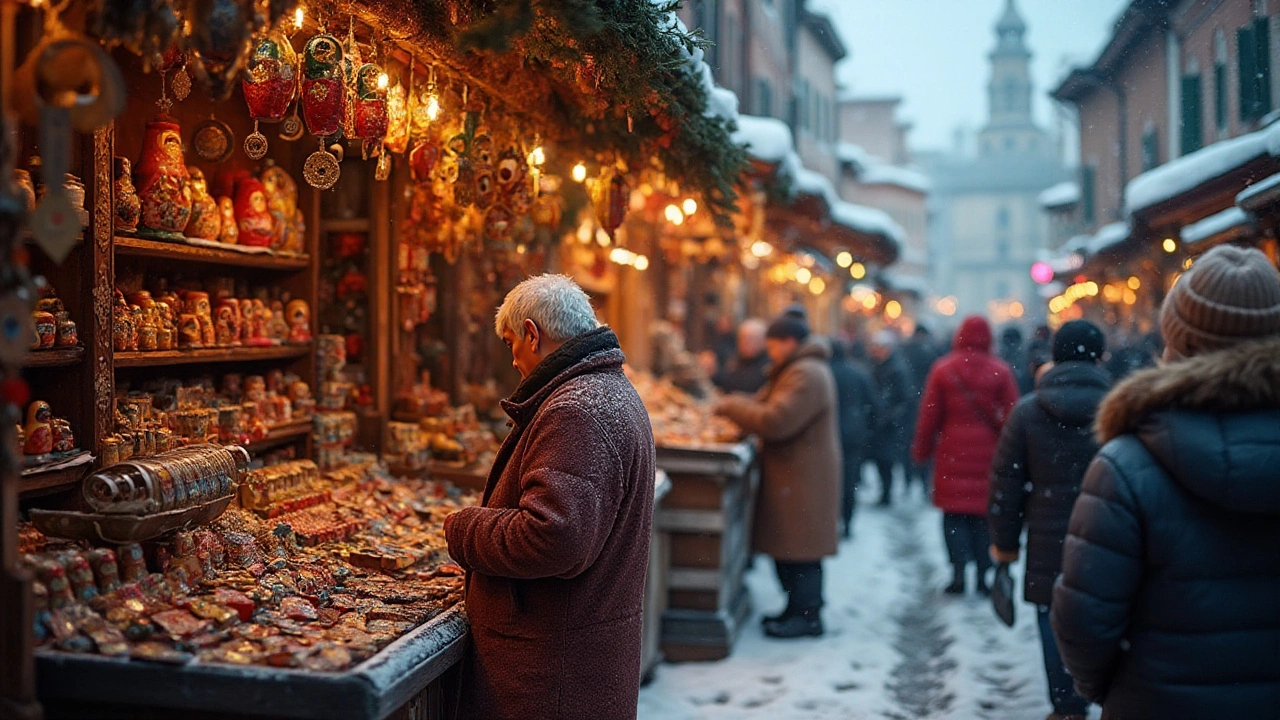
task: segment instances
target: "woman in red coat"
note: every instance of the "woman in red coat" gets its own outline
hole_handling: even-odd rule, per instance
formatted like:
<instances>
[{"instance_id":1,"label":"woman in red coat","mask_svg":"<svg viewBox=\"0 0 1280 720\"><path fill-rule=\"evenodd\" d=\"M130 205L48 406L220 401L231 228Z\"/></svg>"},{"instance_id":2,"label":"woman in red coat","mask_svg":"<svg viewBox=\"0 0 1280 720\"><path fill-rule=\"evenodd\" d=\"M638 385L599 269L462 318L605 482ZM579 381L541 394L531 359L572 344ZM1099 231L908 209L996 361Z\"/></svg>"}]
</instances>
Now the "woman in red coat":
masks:
<instances>
[{"instance_id":1,"label":"woman in red coat","mask_svg":"<svg viewBox=\"0 0 1280 720\"><path fill-rule=\"evenodd\" d=\"M944 512L943 531L954 572L952 583L944 590L949 594L964 594L966 565L972 561L977 566L977 592L988 593L985 575L991 565L986 517L990 470L1002 426L1019 396L1010 367L991 354L992 330L986 319L972 315L961 324L952 352L937 362L928 375L912 450L915 461L922 464L932 458L935 463L934 503Z\"/></svg>"}]
</instances>

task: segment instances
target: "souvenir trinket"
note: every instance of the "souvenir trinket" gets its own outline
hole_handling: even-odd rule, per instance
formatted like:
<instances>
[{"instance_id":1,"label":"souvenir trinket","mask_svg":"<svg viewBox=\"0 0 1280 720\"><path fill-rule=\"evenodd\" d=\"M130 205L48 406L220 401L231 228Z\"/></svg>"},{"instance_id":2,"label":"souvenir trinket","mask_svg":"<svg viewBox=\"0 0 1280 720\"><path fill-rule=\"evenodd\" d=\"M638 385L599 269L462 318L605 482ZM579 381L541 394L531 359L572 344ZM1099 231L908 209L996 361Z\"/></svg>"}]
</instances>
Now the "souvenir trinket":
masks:
<instances>
[{"instance_id":1,"label":"souvenir trinket","mask_svg":"<svg viewBox=\"0 0 1280 720\"><path fill-rule=\"evenodd\" d=\"M141 213L141 202L133 185L131 163L126 157L115 157L113 161L114 227L117 231L126 232L133 232L137 228Z\"/></svg>"},{"instance_id":2,"label":"souvenir trinket","mask_svg":"<svg viewBox=\"0 0 1280 720\"><path fill-rule=\"evenodd\" d=\"M24 428L25 438L23 449L24 454L30 456L38 456L48 454L53 451L53 417L51 407L47 401L37 400L28 407L26 424Z\"/></svg>"},{"instance_id":3,"label":"souvenir trinket","mask_svg":"<svg viewBox=\"0 0 1280 720\"><path fill-rule=\"evenodd\" d=\"M181 239L191 213L191 200L187 186L188 174L184 161L179 125L166 116L160 116L148 123L141 157L134 171L134 183L141 201L142 214L138 232L142 235L167 239Z\"/></svg>"},{"instance_id":4,"label":"souvenir trinket","mask_svg":"<svg viewBox=\"0 0 1280 720\"><path fill-rule=\"evenodd\" d=\"M611 238L622 223L629 207L630 189L623 175L616 171L610 171L607 178L599 180L593 189L592 199L597 221Z\"/></svg>"},{"instance_id":5,"label":"souvenir trinket","mask_svg":"<svg viewBox=\"0 0 1280 720\"><path fill-rule=\"evenodd\" d=\"M295 344L302 344L309 343L311 339L310 318L310 308L305 300L298 298L290 301L285 309L286 319L289 327L288 342Z\"/></svg>"},{"instance_id":6,"label":"souvenir trinket","mask_svg":"<svg viewBox=\"0 0 1280 720\"><path fill-rule=\"evenodd\" d=\"M31 318L35 332L35 341L33 341L32 349L47 349L55 346L57 335L57 322L55 317L50 311L36 310L31 313Z\"/></svg>"},{"instance_id":7,"label":"souvenir trinket","mask_svg":"<svg viewBox=\"0 0 1280 720\"><path fill-rule=\"evenodd\" d=\"M98 548L88 552L88 559L97 582L98 590L104 594L112 592L119 588L120 582L116 555L112 550L105 548Z\"/></svg>"},{"instance_id":8,"label":"souvenir trinket","mask_svg":"<svg viewBox=\"0 0 1280 720\"><path fill-rule=\"evenodd\" d=\"M70 319L70 313L66 311L55 314L57 325L57 336L55 342L55 347L75 347L78 343L78 332L76 323Z\"/></svg>"},{"instance_id":9,"label":"souvenir trinket","mask_svg":"<svg viewBox=\"0 0 1280 720\"><path fill-rule=\"evenodd\" d=\"M388 131L387 88L380 84L386 77L378 65L371 63L364 63L356 72L356 88L354 108L354 138L365 140L368 148L368 141L382 140Z\"/></svg>"},{"instance_id":10,"label":"souvenir trinket","mask_svg":"<svg viewBox=\"0 0 1280 720\"><path fill-rule=\"evenodd\" d=\"M53 452L60 453L71 453L75 448L75 439L69 423L65 418L55 417L52 424L53 444Z\"/></svg>"},{"instance_id":11,"label":"souvenir trinket","mask_svg":"<svg viewBox=\"0 0 1280 720\"><path fill-rule=\"evenodd\" d=\"M186 311L197 318L200 330L201 343L205 347L211 347L215 345L215 335L212 320L211 307L208 293L204 292L191 291L186 294L185 307Z\"/></svg>"},{"instance_id":12,"label":"souvenir trinket","mask_svg":"<svg viewBox=\"0 0 1280 720\"><path fill-rule=\"evenodd\" d=\"M48 592L49 606L51 610L57 610L67 607L76 601L63 565L54 559L50 558L39 563L36 569L37 576Z\"/></svg>"},{"instance_id":13,"label":"souvenir trinket","mask_svg":"<svg viewBox=\"0 0 1280 720\"><path fill-rule=\"evenodd\" d=\"M142 548L137 542L119 546L117 554L122 581L126 583L136 582L147 576L147 570Z\"/></svg>"},{"instance_id":14,"label":"souvenir trinket","mask_svg":"<svg viewBox=\"0 0 1280 720\"><path fill-rule=\"evenodd\" d=\"M409 126L406 88L397 78L396 83L389 88L386 95L387 129L384 138L384 148L394 153L403 154L408 150Z\"/></svg>"},{"instance_id":15,"label":"souvenir trinket","mask_svg":"<svg viewBox=\"0 0 1280 720\"><path fill-rule=\"evenodd\" d=\"M218 199L218 206L220 217L220 229L218 241L226 244L238 244L239 238L239 227L236 219L234 202L229 196L223 196Z\"/></svg>"},{"instance_id":16,"label":"souvenir trinket","mask_svg":"<svg viewBox=\"0 0 1280 720\"><path fill-rule=\"evenodd\" d=\"M238 301L234 298L224 297L218 299L215 305L215 319L225 309L228 322L228 328L231 346L240 346L243 320Z\"/></svg>"},{"instance_id":17,"label":"souvenir trinket","mask_svg":"<svg viewBox=\"0 0 1280 720\"><path fill-rule=\"evenodd\" d=\"M87 559L81 553L73 552L61 555L61 560L74 597L77 601L85 602L98 596L98 589L95 583L92 569Z\"/></svg>"},{"instance_id":18,"label":"souvenir trinket","mask_svg":"<svg viewBox=\"0 0 1280 720\"><path fill-rule=\"evenodd\" d=\"M224 122L211 118L197 125L192 133L191 142L192 148L196 155L203 160L213 163L221 163L229 157L234 146L234 136L229 126Z\"/></svg>"},{"instance_id":19,"label":"souvenir trinket","mask_svg":"<svg viewBox=\"0 0 1280 720\"><path fill-rule=\"evenodd\" d=\"M267 206L272 218L272 237L271 246L279 250L295 245L292 235L295 231L293 224L294 217L298 209L297 202L297 185L284 169L271 163L262 173L261 180L267 199Z\"/></svg>"},{"instance_id":20,"label":"souvenir trinket","mask_svg":"<svg viewBox=\"0 0 1280 720\"><path fill-rule=\"evenodd\" d=\"M268 208L265 190L261 182L247 173L243 173L237 179L235 185L235 212L239 232L238 243L246 246L269 247L272 242L272 218Z\"/></svg>"},{"instance_id":21,"label":"souvenir trinket","mask_svg":"<svg viewBox=\"0 0 1280 720\"><path fill-rule=\"evenodd\" d=\"M36 192L29 171L22 169L15 169L13 172L13 186L26 212L30 213L35 209L36 203Z\"/></svg>"},{"instance_id":22,"label":"souvenir trinket","mask_svg":"<svg viewBox=\"0 0 1280 720\"><path fill-rule=\"evenodd\" d=\"M320 140L335 135L342 127L346 109L346 90L343 72L344 50L335 36L324 34L315 36L308 42L304 51L300 102L308 130ZM304 164L304 178L313 188L329 189L336 183L340 170L338 159L323 148L309 156Z\"/></svg>"},{"instance_id":23,"label":"souvenir trinket","mask_svg":"<svg viewBox=\"0 0 1280 720\"><path fill-rule=\"evenodd\" d=\"M189 313L181 313L178 319L178 345L180 349L199 349L204 347L203 338L200 322L196 315Z\"/></svg>"},{"instance_id":24,"label":"souvenir trinket","mask_svg":"<svg viewBox=\"0 0 1280 720\"><path fill-rule=\"evenodd\" d=\"M217 203L209 193L205 176L198 167L190 166L188 170L188 193L191 199L191 213L185 231L187 237L209 240L217 240L221 230L221 218Z\"/></svg>"},{"instance_id":25,"label":"souvenir trinket","mask_svg":"<svg viewBox=\"0 0 1280 720\"><path fill-rule=\"evenodd\" d=\"M242 82L243 91L250 116L254 121L254 131L245 139L244 148L247 156L256 160L265 157L268 147L267 139L259 130L259 121L277 122L283 119L297 92L297 57L289 39L278 30L270 33L258 40L249 58L248 70Z\"/></svg>"}]
</instances>

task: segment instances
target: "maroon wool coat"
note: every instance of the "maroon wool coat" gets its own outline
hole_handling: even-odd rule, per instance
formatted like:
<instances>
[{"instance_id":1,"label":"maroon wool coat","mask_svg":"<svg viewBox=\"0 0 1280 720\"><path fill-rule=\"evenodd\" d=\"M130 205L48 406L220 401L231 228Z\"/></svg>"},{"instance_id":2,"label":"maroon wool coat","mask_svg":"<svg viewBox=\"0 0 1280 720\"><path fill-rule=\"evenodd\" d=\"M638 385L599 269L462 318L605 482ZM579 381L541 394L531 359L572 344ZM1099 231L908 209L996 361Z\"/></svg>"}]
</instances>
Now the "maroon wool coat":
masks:
<instances>
[{"instance_id":1,"label":"maroon wool coat","mask_svg":"<svg viewBox=\"0 0 1280 720\"><path fill-rule=\"evenodd\" d=\"M1001 429L1019 396L1012 372L1005 363L991 354L992 332L986 319L971 316L964 321L956 337L954 351L937 362L928 375L912 450L913 458L920 463L935 458L934 504L946 513L986 517L990 472Z\"/></svg>"},{"instance_id":2,"label":"maroon wool coat","mask_svg":"<svg viewBox=\"0 0 1280 720\"><path fill-rule=\"evenodd\" d=\"M523 404L503 403L516 428L509 461L489 486L484 507L465 508L446 519L445 530L451 556L470 573L466 604L472 635L462 672L461 716L486 720L635 719L640 678L642 606L649 551L655 469L654 441L647 411L622 370L623 352L613 349L592 354L556 377Z\"/></svg>"}]
</instances>

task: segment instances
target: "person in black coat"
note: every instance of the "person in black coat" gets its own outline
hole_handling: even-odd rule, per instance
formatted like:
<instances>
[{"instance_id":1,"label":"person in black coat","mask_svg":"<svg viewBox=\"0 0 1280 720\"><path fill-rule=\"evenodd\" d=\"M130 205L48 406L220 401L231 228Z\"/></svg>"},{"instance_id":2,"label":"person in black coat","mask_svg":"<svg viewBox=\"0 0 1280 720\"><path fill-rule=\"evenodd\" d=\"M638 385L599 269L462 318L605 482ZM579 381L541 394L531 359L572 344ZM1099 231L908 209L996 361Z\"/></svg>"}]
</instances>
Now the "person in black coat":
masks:
<instances>
[{"instance_id":1,"label":"person in black coat","mask_svg":"<svg viewBox=\"0 0 1280 720\"><path fill-rule=\"evenodd\" d=\"M752 318L742 322L737 333L737 354L726 363L712 378L713 384L723 392L754 394L767 383L769 361L765 346L766 324L761 320Z\"/></svg>"},{"instance_id":2,"label":"person in black coat","mask_svg":"<svg viewBox=\"0 0 1280 720\"><path fill-rule=\"evenodd\" d=\"M841 520L843 538L850 538L853 513L856 506L856 493L878 413L880 400L873 377L866 367L852 358L844 343L833 340L831 367L836 384L843 463Z\"/></svg>"},{"instance_id":3,"label":"person in black coat","mask_svg":"<svg viewBox=\"0 0 1280 720\"><path fill-rule=\"evenodd\" d=\"M1021 534L1025 523L1028 535L1024 590L1025 600L1036 605L1051 703L1057 718L1083 720L1089 703L1074 692L1071 677L1062 665L1049 621L1053 584L1061 568L1062 553L1068 522L1086 470L1098 449L1092 430L1098 406L1111 386L1110 375L1098 364L1105 350L1105 336L1097 326L1081 319L1064 324L1052 341L1053 367L1044 374L1036 391L1019 401L1003 429L992 469L988 521L993 542L992 555L999 562L1012 563L1018 559Z\"/></svg>"},{"instance_id":4,"label":"person in black coat","mask_svg":"<svg viewBox=\"0 0 1280 720\"><path fill-rule=\"evenodd\" d=\"M1134 374L1105 399L1098 415L1098 436L1105 444L1089 468L1070 520L1061 576L1053 592L1052 623L1062 656L1081 696L1101 703L1106 720L1216 720L1221 719L1280 720L1280 456L1280 275L1261 251L1221 245L1203 255L1169 292L1160 314L1168 365Z\"/></svg>"},{"instance_id":5,"label":"person in black coat","mask_svg":"<svg viewBox=\"0 0 1280 720\"><path fill-rule=\"evenodd\" d=\"M877 419L871 454L877 466L881 489L880 506L889 506L892 499L893 473L895 466L902 466L905 473L910 461L909 412L915 395L907 368L897 347L897 338L892 330L880 330L873 338L871 354L874 361L873 376L878 388L881 410Z\"/></svg>"},{"instance_id":6,"label":"person in black coat","mask_svg":"<svg viewBox=\"0 0 1280 720\"><path fill-rule=\"evenodd\" d=\"M935 362L942 356L937 347L928 328L918 324L911 338L903 344L901 355L906 366L913 392L906 410L905 422L908 437L914 437L919 413L919 407L930 370ZM913 461L908 463L907 472L907 484L916 479L926 491L929 485L929 467L927 463L919 464Z\"/></svg>"}]
</instances>

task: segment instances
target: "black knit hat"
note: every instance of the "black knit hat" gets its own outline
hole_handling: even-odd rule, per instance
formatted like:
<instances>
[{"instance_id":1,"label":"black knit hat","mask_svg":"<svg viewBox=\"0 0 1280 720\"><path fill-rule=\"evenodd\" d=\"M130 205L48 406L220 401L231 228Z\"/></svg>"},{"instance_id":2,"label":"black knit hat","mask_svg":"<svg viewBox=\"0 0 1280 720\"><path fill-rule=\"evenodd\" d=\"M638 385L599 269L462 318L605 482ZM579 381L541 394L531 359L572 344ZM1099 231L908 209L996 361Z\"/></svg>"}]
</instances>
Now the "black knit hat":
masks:
<instances>
[{"instance_id":1,"label":"black knit hat","mask_svg":"<svg viewBox=\"0 0 1280 720\"><path fill-rule=\"evenodd\" d=\"M1075 361L1098 361L1104 353L1106 345L1104 334L1097 326L1087 320L1075 320L1064 323L1053 338L1053 362L1060 363Z\"/></svg>"},{"instance_id":2,"label":"black knit hat","mask_svg":"<svg viewBox=\"0 0 1280 720\"><path fill-rule=\"evenodd\" d=\"M807 339L810 334L810 327L805 319L794 315L788 312L774 319L768 327L765 338L776 339L794 339L802 342Z\"/></svg>"}]
</instances>

